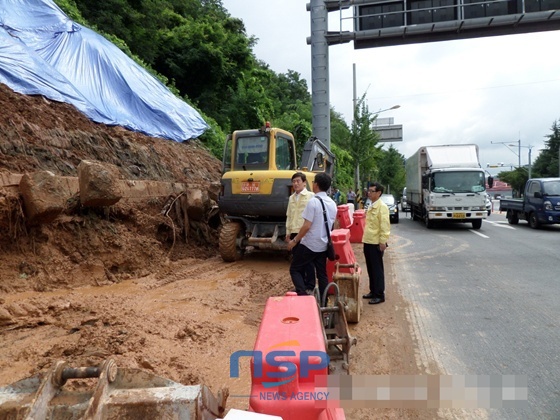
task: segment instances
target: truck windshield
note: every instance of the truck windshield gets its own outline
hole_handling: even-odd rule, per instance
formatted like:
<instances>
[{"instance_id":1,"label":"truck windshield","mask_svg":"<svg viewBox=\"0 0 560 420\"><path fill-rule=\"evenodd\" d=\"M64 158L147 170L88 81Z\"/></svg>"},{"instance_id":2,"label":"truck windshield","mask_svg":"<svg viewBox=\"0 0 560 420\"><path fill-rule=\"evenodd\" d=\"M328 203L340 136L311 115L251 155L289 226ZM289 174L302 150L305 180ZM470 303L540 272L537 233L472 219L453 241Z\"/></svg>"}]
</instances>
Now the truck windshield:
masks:
<instances>
[{"instance_id":1,"label":"truck windshield","mask_svg":"<svg viewBox=\"0 0 560 420\"><path fill-rule=\"evenodd\" d=\"M485 191L485 177L483 172L479 171L457 171L451 172L437 172L433 174L430 186L430 191L441 193L476 193Z\"/></svg>"},{"instance_id":2,"label":"truck windshield","mask_svg":"<svg viewBox=\"0 0 560 420\"><path fill-rule=\"evenodd\" d=\"M552 181L544 181L543 184L543 193L550 196L560 196L560 182L559 180L556 180Z\"/></svg>"}]
</instances>

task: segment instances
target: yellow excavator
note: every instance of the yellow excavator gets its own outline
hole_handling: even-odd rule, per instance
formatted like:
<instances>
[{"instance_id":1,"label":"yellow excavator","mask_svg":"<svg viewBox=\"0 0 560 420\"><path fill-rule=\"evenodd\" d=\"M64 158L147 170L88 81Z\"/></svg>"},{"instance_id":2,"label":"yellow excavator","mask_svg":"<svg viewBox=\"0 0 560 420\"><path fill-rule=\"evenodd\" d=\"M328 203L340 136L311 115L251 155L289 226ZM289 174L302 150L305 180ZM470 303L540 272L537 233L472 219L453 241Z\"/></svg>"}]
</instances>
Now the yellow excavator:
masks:
<instances>
[{"instance_id":1,"label":"yellow excavator","mask_svg":"<svg viewBox=\"0 0 560 420\"><path fill-rule=\"evenodd\" d=\"M263 127L256 129L235 131L227 137L224 148L222 177L218 206L226 220L221 229L219 239L219 249L222 259L228 263L241 259L248 247L258 250L287 250L284 240L286 232L285 223L289 197L292 193L291 177L295 172L300 171L306 174L309 186L317 173L324 172L333 177L335 158L331 151L318 138L311 138L306 142L299 166L297 162L296 144L294 137L290 132L277 128L273 128L267 123Z\"/></svg>"}]
</instances>

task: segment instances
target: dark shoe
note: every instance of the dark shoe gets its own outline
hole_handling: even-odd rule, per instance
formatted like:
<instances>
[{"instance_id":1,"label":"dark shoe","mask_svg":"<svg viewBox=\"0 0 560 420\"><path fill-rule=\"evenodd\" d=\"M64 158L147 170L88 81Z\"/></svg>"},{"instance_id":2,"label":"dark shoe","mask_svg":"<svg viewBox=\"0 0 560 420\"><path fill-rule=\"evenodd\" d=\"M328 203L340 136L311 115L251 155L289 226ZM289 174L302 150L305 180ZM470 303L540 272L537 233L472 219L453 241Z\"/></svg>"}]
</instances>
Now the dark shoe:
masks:
<instances>
[{"instance_id":1,"label":"dark shoe","mask_svg":"<svg viewBox=\"0 0 560 420\"><path fill-rule=\"evenodd\" d=\"M370 291L370 293L363 295L363 299L370 299L374 298L374 296Z\"/></svg>"},{"instance_id":2,"label":"dark shoe","mask_svg":"<svg viewBox=\"0 0 560 420\"><path fill-rule=\"evenodd\" d=\"M310 289L307 289L306 292L307 295L314 295L314 291Z\"/></svg>"},{"instance_id":3,"label":"dark shoe","mask_svg":"<svg viewBox=\"0 0 560 420\"><path fill-rule=\"evenodd\" d=\"M372 304L378 304L383 302L386 300L383 298L374 298L372 299L367 303Z\"/></svg>"}]
</instances>

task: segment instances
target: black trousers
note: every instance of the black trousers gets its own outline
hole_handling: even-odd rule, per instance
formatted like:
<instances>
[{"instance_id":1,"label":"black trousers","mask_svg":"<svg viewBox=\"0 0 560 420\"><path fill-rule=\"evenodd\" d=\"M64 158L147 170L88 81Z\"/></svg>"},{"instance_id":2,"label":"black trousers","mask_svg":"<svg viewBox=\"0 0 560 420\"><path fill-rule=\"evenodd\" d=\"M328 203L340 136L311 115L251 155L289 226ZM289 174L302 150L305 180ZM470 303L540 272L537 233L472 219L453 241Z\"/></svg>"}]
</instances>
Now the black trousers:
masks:
<instances>
[{"instance_id":1,"label":"black trousers","mask_svg":"<svg viewBox=\"0 0 560 420\"><path fill-rule=\"evenodd\" d=\"M306 288L306 290L313 290L315 287L315 269L313 263L308 263L304 275L304 281ZM297 235L297 233L291 233L290 235L290 239L294 239ZM293 256L294 251L299 245L298 243L292 250L292 258Z\"/></svg>"},{"instance_id":2,"label":"black trousers","mask_svg":"<svg viewBox=\"0 0 560 420\"><path fill-rule=\"evenodd\" d=\"M380 298L384 299L385 284L383 260L383 253L379 248L379 244L372 244L364 243L364 253L366 264L369 280L369 288L374 298Z\"/></svg>"},{"instance_id":3,"label":"black trousers","mask_svg":"<svg viewBox=\"0 0 560 420\"><path fill-rule=\"evenodd\" d=\"M328 284L328 279L326 267L327 256L326 251L320 252L314 252L299 242L293 249L293 258L290 267L290 274L297 293L300 295L306 295L306 290L313 290L315 286L315 279L314 274L312 280L306 277L309 264L313 267L316 273L319 285L320 296L322 297L325 290Z\"/></svg>"}]
</instances>

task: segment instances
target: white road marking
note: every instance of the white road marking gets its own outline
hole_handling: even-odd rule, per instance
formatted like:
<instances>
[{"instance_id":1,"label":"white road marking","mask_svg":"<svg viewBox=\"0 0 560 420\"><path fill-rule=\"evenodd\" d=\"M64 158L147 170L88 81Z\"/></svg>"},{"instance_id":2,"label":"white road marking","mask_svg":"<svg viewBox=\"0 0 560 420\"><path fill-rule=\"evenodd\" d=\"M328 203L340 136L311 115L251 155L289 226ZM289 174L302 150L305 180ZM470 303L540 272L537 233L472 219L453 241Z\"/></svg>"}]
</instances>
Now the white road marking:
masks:
<instances>
[{"instance_id":1,"label":"white road marking","mask_svg":"<svg viewBox=\"0 0 560 420\"><path fill-rule=\"evenodd\" d=\"M496 222L492 221L487 221L486 219L486 222L498 227L510 229L515 230L515 228L509 225L507 221L500 221Z\"/></svg>"},{"instance_id":2,"label":"white road marking","mask_svg":"<svg viewBox=\"0 0 560 420\"><path fill-rule=\"evenodd\" d=\"M476 234L484 238L487 238L488 240L489 237L475 230L471 229L470 230L471 232Z\"/></svg>"}]
</instances>

